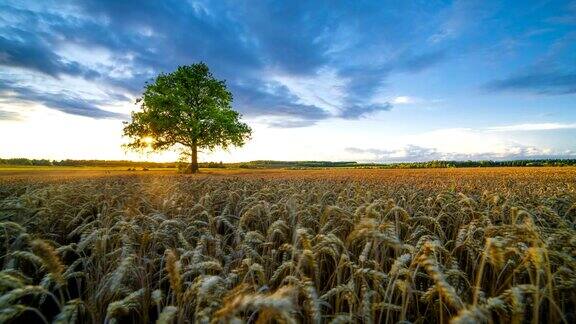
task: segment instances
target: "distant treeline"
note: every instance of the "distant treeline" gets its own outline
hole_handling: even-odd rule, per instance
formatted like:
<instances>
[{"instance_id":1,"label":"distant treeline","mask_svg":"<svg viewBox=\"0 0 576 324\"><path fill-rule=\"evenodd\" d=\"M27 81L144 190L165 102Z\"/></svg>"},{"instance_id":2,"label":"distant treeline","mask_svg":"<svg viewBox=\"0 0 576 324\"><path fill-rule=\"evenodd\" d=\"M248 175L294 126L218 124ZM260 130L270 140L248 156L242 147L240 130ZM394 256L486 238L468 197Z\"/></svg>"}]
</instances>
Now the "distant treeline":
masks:
<instances>
[{"instance_id":1,"label":"distant treeline","mask_svg":"<svg viewBox=\"0 0 576 324\"><path fill-rule=\"evenodd\" d=\"M207 162L198 164L202 168L235 168L258 169L276 168L283 169L340 168L359 168L366 169L389 168L450 168L473 167L539 166L576 166L576 159L539 159L535 160L484 161L439 161L417 162L383 163L359 163L352 161L283 161L261 160L237 163ZM63 166L86 167L115 167L138 168L177 168L183 164L182 162L144 162L121 160L60 160L14 158L10 159L0 159L0 165L37 166Z\"/></svg>"},{"instance_id":2,"label":"distant treeline","mask_svg":"<svg viewBox=\"0 0 576 324\"><path fill-rule=\"evenodd\" d=\"M181 163L177 162L146 162L122 160L69 160L71 159L63 160L33 159L19 158L14 158L10 159L0 159L0 165L29 166L62 166L85 167L115 167L138 168L176 168ZM205 163L200 163L200 167L205 168L223 168L226 166L221 162L207 162Z\"/></svg>"},{"instance_id":3,"label":"distant treeline","mask_svg":"<svg viewBox=\"0 0 576 324\"><path fill-rule=\"evenodd\" d=\"M341 161L337 162L327 161L284 161L262 160L257 160L255 161L245 162L233 164L241 168L308 168L349 167L354 167L360 165L356 162L350 161Z\"/></svg>"},{"instance_id":4,"label":"distant treeline","mask_svg":"<svg viewBox=\"0 0 576 324\"><path fill-rule=\"evenodd\" d=\"M359 163L351 161L334 162L328 161L274 161L264 160L241 163L236 165L241 168L285 168L296 169L319 168L332 168L337 167L370 169L371 168L444 168L479 167L493 167L516 166L576 166L576 159L540 159L538 160L520 160L498 161L439 161L417 162L379 163Z\"/></svg>"},{"instance_id":5,"label":"distant treeline","mask_svg":"<svg viewBox=\"0 0 576 324\"><path fill-rule=\"evenodd\" d=\"M518 167L523 166L527 167L536 166L576 166L576 159L538 159L536 160L517 160L495 161L488 160L482 161L439 161L417 162L384 163L372 163L356 164L355 168L452 168L475 167Z\"/></svg>"}]
</instances>

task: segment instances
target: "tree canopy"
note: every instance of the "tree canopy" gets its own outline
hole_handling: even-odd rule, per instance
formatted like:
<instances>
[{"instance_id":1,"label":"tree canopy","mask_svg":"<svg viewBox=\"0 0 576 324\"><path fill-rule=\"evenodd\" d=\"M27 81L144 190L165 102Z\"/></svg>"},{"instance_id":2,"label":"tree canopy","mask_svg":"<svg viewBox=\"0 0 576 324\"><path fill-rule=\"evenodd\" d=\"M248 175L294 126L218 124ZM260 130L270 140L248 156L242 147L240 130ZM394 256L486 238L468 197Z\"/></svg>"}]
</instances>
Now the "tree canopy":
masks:
<instances>
[{"instance_id":1,"label":"tree canopy","mask_svg":"<svg viewBox=\"0 0 576 324\"><path fill-rule=\"evenodd\" d=\"M129 149L140 150L151 149L155 151L160 151L179 147L184 155L191 157L190 172L198 172L197 149L212 151L217 148L227 149L232 146L242 146L251 137L251 128L240 120L241 115L232 109L232 94L227 88L225 82L214 78L206 64L200 63L185 66L180 66L172 73L163 73L157 76L154 82L146 84L144 92L137 102L141 104L141 110L132 113L132 122L125 122L124 135L130 138L131 142L126 145Z\"/></svg>"}]
</instances>

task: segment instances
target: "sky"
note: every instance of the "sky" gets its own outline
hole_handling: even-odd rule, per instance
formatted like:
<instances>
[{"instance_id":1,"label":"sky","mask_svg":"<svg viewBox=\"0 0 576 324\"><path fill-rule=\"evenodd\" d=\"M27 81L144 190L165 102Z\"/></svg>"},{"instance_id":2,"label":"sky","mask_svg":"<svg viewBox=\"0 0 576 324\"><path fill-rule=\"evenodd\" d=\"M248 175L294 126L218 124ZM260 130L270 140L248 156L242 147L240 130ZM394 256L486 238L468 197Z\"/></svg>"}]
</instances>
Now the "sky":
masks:
<instances>
[{"instance_id":1,"label":"sky","mask_svg":"<svg viewBox=\"0 0 576 324\"><path fill-rule=\"evenodd\" d=\"M545 158L576 158L576 1L174 1L118 0L56 1L0 0L0 158L22 157L56 159L119 159L173 161L178 153L166 152L161 154L125 152L121 145L128 140L122 137L123 121L128 121L146 82L181 65L206 62L216 78L225 80L234 97L233 106L253 129L252 139L242 148L200 153L200 159L225 162L257 160L338 160L372 162Z\"/></svg>"}]
</instances>

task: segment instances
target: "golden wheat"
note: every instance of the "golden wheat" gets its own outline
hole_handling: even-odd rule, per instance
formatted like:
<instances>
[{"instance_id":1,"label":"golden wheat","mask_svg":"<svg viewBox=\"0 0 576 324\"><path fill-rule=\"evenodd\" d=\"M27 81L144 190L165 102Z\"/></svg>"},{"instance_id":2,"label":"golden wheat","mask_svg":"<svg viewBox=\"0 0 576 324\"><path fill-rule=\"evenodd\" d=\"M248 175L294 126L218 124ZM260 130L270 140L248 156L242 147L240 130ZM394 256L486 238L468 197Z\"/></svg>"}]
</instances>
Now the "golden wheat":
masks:
<instances>
[{"instance_id":1,"label":"golden wheat","mask_svg":"<svg viewBox=\"0 0 576 324\"><path fill-rule=\"evenodd\" d=\"M108 176L99 178L25 179L0 181L0 188L5 194L0 201L0 322L110 323L123 322L190 323L194 322L383 323L572 322L576 321L576 171L572 168L512 169L408 170L291 171L237 176Z\"/></svg>"}]
</instances>

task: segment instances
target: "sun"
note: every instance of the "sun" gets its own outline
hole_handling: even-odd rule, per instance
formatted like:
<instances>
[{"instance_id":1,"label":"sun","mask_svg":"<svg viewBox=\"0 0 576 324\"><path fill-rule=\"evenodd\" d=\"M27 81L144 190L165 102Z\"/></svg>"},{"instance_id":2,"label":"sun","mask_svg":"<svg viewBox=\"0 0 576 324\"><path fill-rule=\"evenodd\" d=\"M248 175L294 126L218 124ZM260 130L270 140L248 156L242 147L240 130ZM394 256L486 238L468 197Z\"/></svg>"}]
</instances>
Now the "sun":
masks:
<instances>
[{"instance_id":1,"label":"sun","mask_svg":"<svg viewBox=\"0 0 576 324\"><path fill-rule=\"evenodd\" d=\"M142 142L146 143L149 147L154 141L154 139L152 137L148 136L144 137L143 136Z\"/></svg>"}]
</instances>

